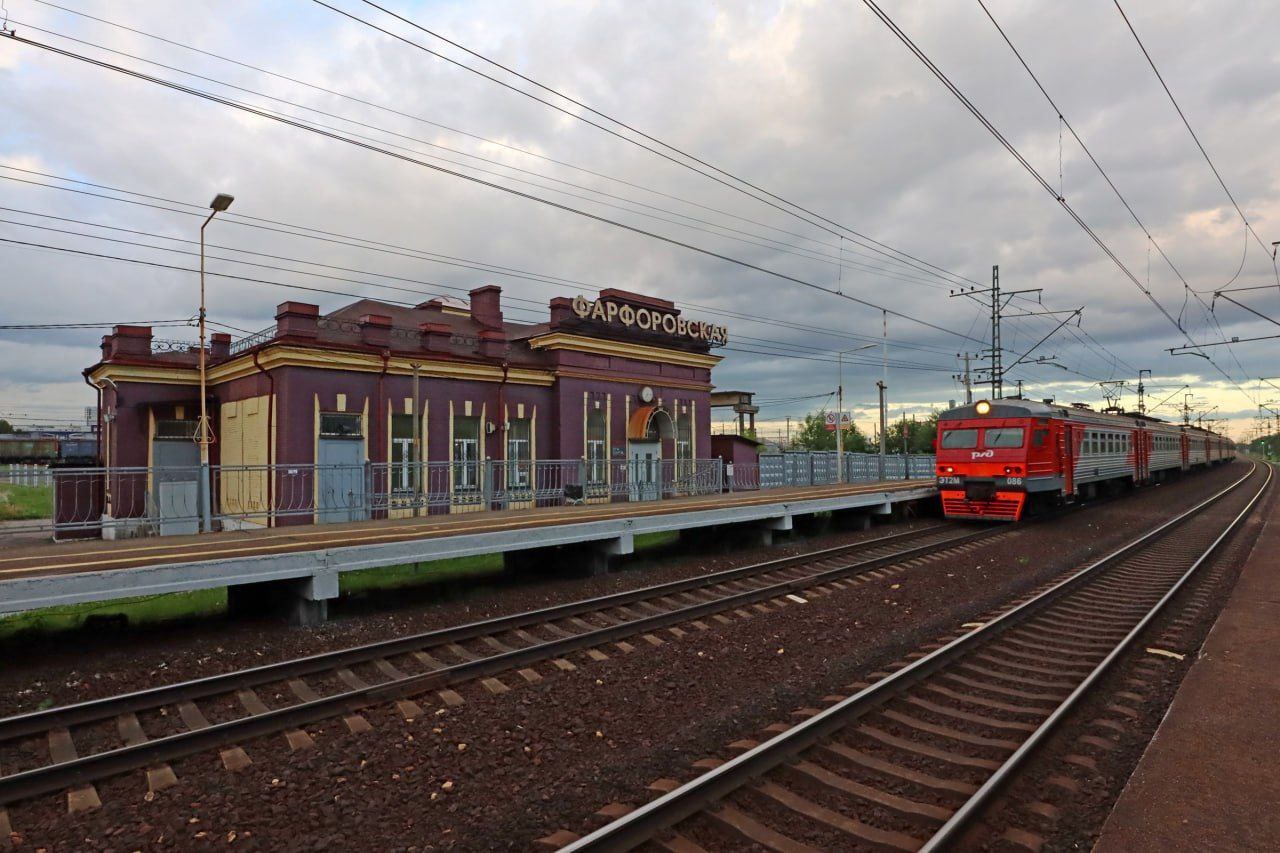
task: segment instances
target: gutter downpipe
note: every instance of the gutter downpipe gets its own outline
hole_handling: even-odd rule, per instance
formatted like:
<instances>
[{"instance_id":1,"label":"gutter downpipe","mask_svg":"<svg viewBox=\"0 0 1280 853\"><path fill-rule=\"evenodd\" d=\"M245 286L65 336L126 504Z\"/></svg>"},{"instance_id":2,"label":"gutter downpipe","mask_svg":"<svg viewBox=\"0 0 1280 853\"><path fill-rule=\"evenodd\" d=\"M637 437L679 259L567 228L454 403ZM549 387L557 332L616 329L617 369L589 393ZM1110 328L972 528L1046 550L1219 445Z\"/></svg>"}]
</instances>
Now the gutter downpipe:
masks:
<instances>
[{"instance_id":1,"label":"gutter downpipe","mask_svg":"<svg viewBox=\"0 0 1280 853\"><path fill-rule=\"evenodd\" d=\"M274 468L275 444L273 430L273 417L275 405L275 392L274 377L262 367L259 361L260 350L255 349L252 354L253 365L267 378L269 385L269 395L267 417L267 493L268 527L275 526L274 485L276 474Z\"/></svg>"},{"instance_id":2,"label":"gutter downpipe","mask_svg":"<svg viewBox=\"0 0 1280 853\"><path fill-rule=\"evenodd\" d=\"M110 516L112 494L111 490L110 471L109 434L111 418L104 414L102 403L103 395L102 386L91 381L88 376L84 375L85 381L97 391L99 403L98 408L99 432L99 454L103 469L103 511L104 515ZM110 385L117 395L118 406L118 387L114 381L104 376L101 381Z\"/></svg>"},{"instance_id":3,"label":"gutter downpipe","mask_svg":"<svg viewBox=\"0 0 1280 853\"><path fill-rule=\"evenodd\" d=\"M390 466L390 437L388 436L389 424L384 387L384 379L389 370L390 349L384 349L379 354L383 364L382 369L378 377L377 386L379 434L383 446L379 457L387 461L386 478L386 504L388 518L391 505L392 480ZM370 469L370 486L372 486L372 473L374 469L371 464Z\"/></svg>"}]
</instances>

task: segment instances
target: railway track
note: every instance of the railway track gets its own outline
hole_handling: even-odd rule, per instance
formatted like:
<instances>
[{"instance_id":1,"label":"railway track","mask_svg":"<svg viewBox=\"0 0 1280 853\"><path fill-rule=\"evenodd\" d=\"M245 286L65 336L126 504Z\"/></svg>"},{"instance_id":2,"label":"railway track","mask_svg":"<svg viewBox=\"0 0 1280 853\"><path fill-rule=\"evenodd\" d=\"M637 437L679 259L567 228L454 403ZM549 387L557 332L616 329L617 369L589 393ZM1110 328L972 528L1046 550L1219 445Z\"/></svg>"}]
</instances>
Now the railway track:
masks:
<instances>
[{"instance_id":1,"label":"railway track","mask_svg":"<svg viewBox=\"0 0 1280 853\"><path fill-rule=\"evenodd\" d=\"M711 769L683 785L654 783L664 794L580 839L565 831L543 840L575 853L645 847L686 853L743 847L797 853L824 849L939 850L952 847L1058 725L1247 517L1272 483L1274 469L1256 465L1245 476L1201 503L978 627L869 684L849 685L856 692L792 727L773 726L774 736L762 743L749 740L735 742L736 758L698 763Z\"/></svg>"},{"instance_id":2,"label":"railway track","mask_svg":"<svg viewBox=\"0 0 1280 853\"><path fill-rule=\"evenodd\" d=\"M153 791L177 780L167 762L220 747L224 764L231 770L250 762L237 744L268 734L283 733L295 750L312 744L302 726L341 716L352 731L368 727L359 710L374 704L393 701L407 719L423 714L413 698L435 690L447 705L463 701L451 688L479 679L494 693L508 688L494 676L515 672L532 682L541 678L532 665L551 661L562 670L575 668L565 657L578 651L603 660L607 643L627 652L627 639L642 636L661 643L651 632L687 623L705 629L701 619L787 606L789 595L898 571L901 564L976 547L979 541L1010 534L1009 527L975 530L948 523L644 588L145 690L0 719L0 816L6 805L67 789L72 811L98 805L94 781L144 768Z\"/></svg>"}]
</instances>

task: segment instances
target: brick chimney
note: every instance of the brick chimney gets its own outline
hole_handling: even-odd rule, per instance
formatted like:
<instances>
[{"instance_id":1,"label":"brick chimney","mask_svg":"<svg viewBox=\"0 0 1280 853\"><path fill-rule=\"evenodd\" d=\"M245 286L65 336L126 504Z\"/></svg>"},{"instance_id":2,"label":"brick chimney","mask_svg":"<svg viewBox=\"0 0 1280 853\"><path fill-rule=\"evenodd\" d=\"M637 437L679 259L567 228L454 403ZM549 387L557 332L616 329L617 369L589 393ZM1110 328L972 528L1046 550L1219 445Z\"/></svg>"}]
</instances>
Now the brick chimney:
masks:
<instances>
[{"instance_id":1,"label":"brick chimney","mask_svg":"<svg viewBox=\"0 0 1280 853\"><path fill-rule=\"evenodd\" d=\"M573 308L573 301L566 297L555 297L550 300L550 327L554 329L570 324L578 319L577 315Z\"/></svg>"},{"instance_id":2,"label":"brick chimney","mask_svg":"<svg viewBox=\"0 0 1280 853\"><path fill-rule=\"evenodd\" d=\"M315 339L318 335L318 328L319 306L314 304L289 301L278 304L276 316L277 325L276 336L281 337L291 337Z\"/></svg>"},{"instance_id":3,"label":"brick chimney","mask_svg":"<svg viewBox=\"0 0 1280 853\"><path fill-rule=\"evenodd\" d=\"M108 340L110 344L109 350L106 354L108 358L125 355L147 357L151 355L152 330L151 326L132 326L122 325L113 327L113 334L104 339L104 345Z\"/></svg>"},{"instance_id":4,"label":"brick chimney","mask_svg":"<svg viewBox=\"0 0 1280 853\"><path fill-rule=\"evenodd\" d=\"M361 336L362 342L368 345L383 348L389 346L392 323L391 317L385 315L365 314L360 317Z\"/></svg>"},{"instance_id":5,"label":"brick chimney","mask_svg":"<svg viewBox=\"0 0 1280 853\"><path fill-rule=\"evenodd\" d=\"M419 328L421 332L420 345L422 349L432 352L448 352L449 342L452 332L451 328L447 323L421 323Z\"/></svg>"},{"instance_id":6,"label":"brick chimney","mask_svg":"<svg viewBox=\"0 0 1280 853\"><path fill-rule=\"evenodd\" d=\"M507 347L505 333L499 329L481 329L478 335L479 349L481 355L490 358L501 358L505 355Z\"/></svg>"},{"instance_id":7,"label":"brick chimney","mask_svg":"<svg viewBox=\"0 0 1280 853\"><path fill-rule=\"evenodd\" d=\"M473 320L483 327L491 329L502 329L503 321L501 307L501 288L496 285L487 285L470 291L470 310Z\"/></svg>"},{"instance_id":8,"label":"brick chimney","mask_svg":"<svg viewBox=\"0 0 1280 853\"><path fill-rule=\"evenodd\" d=\"M216 332L211 335L210 342L210 358L215 359L223 359L230 356L231 342L231 334Z\"/></svg>"}]
</instances>

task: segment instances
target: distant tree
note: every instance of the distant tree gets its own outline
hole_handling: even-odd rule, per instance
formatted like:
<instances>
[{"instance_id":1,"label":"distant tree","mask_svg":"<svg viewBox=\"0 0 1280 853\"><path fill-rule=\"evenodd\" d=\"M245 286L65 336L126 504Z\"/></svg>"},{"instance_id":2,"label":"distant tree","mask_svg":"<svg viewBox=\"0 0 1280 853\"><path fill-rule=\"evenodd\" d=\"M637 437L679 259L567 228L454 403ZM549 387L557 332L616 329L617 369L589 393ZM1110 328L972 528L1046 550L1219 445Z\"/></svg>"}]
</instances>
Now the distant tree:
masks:
<instances>
[{"instance_id":1,"label":"distant tree","mask_svg":"<svg viewBox=\"0 0 1280 853\"><path fill-rule=\"evenodd\" d=\"M11 423L4 419L0 419L0 434L12 434L15 430Z\"/></svg>"},{"instance_id":2,"label":"distant tree","mask_svg":"<svg viewBox=\"0 0 1280 853\"><path fill-rule=\"evenodd\" d=\"M827 431L825 424L826 411L807 414L793 441L795 449L821 451L835 451L837 443L835 431ZM855 423L843 432L844 449L848 452L865 452L867 448L867 438L859 429Z\"/></svg>"},{"instance_id":3,"label":"distant tree","mask_svg":"<svg viewBox=\"0 0 1280 853\"><path fill-rule=\"evenodd\" d=\"M901 418L889 423L886 429L886 450L891 453L903 453L904 422L908 438L908 453L933 453L937 434L938 411L934 411L926 418L913 421L908 417L905 421Z\"/></svg>"}]
</instances>

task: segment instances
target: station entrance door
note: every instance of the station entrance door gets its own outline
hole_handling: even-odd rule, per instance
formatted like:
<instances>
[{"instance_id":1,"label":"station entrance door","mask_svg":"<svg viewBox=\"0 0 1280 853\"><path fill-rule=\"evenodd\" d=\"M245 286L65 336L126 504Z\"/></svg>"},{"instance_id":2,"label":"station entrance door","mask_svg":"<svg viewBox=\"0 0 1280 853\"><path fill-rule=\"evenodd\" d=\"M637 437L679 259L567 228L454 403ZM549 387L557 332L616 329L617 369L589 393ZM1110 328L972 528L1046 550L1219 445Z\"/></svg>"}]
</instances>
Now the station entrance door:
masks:
<instances>
[{"instance_id":1,"label":"station entrance door","mask_svg":"<svg viewBox=\"0 0 1280 853\"><path fill-rule=\"evenodd\" d=\"M660 497L661 445L659 441L629 441L628 446L628 466L629 500L634 501L656 500Z\"/></svg>"}]
</instances>

